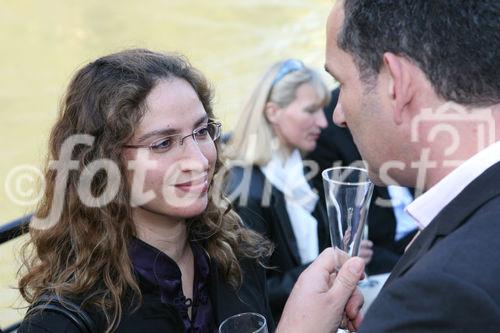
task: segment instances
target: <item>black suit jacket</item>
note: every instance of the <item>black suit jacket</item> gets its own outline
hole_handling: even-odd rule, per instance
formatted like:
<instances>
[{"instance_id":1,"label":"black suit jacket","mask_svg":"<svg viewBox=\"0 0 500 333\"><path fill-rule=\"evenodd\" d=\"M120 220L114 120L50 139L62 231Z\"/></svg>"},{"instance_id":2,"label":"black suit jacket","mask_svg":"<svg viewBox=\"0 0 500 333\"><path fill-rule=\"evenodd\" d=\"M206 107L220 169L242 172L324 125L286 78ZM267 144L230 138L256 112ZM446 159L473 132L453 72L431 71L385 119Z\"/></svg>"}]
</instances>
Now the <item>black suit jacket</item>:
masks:
<instances>
[{"instance_id":1,"label":"black suit jacket","mask_svg":"<svg viewBox=\"0 0 500 333\"><path fill-rule=\"evenodd\" d=\"M211 262L210 269L209 292L217 326L225 319L235 314L247 312L256 312L265 316L267 320L269 331L274 332L274 324L266 296L265 271L262 267L256 264L254 260L244 259L239 261L243 272L243 283L239 290L235 291L225 282L215 263ZM163 332L184 332L182 320L175 307L162 302L158 286L154 285L138 276L138 280L143 296L143 303L137 311L133 312L125 307L117 332L124 333L133 333L140 332L144 333ZM22 333L80 333L79 329L66 317L61 314L44 310L26 318L17 332ZM100 329L99 332L104 332L105 322L102 311L96 310L87 312Z\"/></svg>"},{"instance_id":2,"label":"black suit jacket","mask_svg":"<svg viewBox=\"0 0 500 333\"><path fill-rule=\"evenodd\" d=\"M375 186L369 211L368 221L369 227L369 238L374 244L374 253L371 261L367 268L368 274L377 274L390 272L403 253L406 246L413 237L415 232L409 234L400 240L395 241L396 225L396 220L392 207L382 206L377 203L377 200L384 200L391 199L386 187ZM339 92L339 88L332 91L330 104L325 107L324 112L329 124L327 128L322 131L318 140L316 149L308 155L305 159L314 161L318 164L319 170L318 174L313 178L313 183L319 194L324 206L325 200L321 171L334 165L345 166L353 164L362 163L362 159L355 145L350 131L346 128L339 127L334 124L332 118L333 112L338 100Z\"/></svg>"},{"instance_id":3,"label":"black suit jacket","mask_svg":"<svg viewBox=\"0 0 500 333\"><path fill-rule=\"evenodd\" d=\"M301 264L301 261L296 240L286 208L286 203L283 193L266 181L265 176L258 167L250 166L246 168L240 167L232 168L227 178L227 193L233 201L233 207L243 220L244 224L264 235L275 244L275 249L268 262L271 268L267 272L267 287L271 309L276 322L278 321L286 301L299 275L309 264ZM329 246L330 240L325 209L319 202L312 214L318 222L318 242L320 251ZM239 188L243 191L236 194L237 188L242 184L247 184Z\"/></svg>"},{"instance_id":4,"label":"black suit jacket","mask_svg":"<svg viewBox=\"0 0 500 333\"><path fill-rule=\"evenodd\" d=\"M500 163L496 163L464 189L455 199L451 201L423 231L397 264L382 291L370 308L359 332L451 332L500 332Z\"/></svg>"}]
</instances>

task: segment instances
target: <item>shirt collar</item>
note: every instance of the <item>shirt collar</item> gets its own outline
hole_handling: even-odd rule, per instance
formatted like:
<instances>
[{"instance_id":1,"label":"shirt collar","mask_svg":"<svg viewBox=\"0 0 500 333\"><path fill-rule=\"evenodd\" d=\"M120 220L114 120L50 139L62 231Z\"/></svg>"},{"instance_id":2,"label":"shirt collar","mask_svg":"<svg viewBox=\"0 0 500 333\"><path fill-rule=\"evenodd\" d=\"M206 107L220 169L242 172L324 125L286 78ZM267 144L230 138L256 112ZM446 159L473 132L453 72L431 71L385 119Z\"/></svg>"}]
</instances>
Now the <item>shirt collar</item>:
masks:
<instances>
[{"instance_id":1,"label":"shirt collar","mask_svg":"<svg viewBox=\"0 0 500 333\"><path fill-rule=\"evenodd\" d=\"M181 287L181 272L176 262L163 252L138 238L133 238L129 248L129 255L131 259L134 270L150 283L170 292L177 292ZM208 279L209 271L209 261L206 254L201 246L197 242L191 241L190 245L193 252L194 259L195 277L204 285Z\"/></svg>"},{"instance_id":2,"label":"shirt collar","mask_svg":"<svg viewBox=\"0 0 500 333\"><path fill-rule=\"evenodd\" d=\"M484 149L466 161L454 170L423 194L407 206L406 210L409 215L414 218L420 229L424 229L439 213L445 207L468 185L472 182L487 169L496 163L500 161L500 140Z\"/></svg>"}]
</instances>

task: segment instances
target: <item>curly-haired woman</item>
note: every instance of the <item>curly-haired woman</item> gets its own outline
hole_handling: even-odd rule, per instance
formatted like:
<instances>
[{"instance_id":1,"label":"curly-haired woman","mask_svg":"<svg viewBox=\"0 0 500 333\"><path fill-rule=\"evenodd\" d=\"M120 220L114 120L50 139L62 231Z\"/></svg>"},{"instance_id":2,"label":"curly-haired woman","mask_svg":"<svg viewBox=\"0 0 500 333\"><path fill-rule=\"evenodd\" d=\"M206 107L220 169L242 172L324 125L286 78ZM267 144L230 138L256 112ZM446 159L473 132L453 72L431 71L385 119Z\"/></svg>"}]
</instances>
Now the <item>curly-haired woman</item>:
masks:
<instances>
[{"instance_id":1,"label":"curly-haired woman","mask_svg":"<svg viewBox=\"0 0 500 333\"><path fill-rule=\"evenodd\" d=\"M245 312L257 312L265 316L271 333L274 327L268 304L264 270L260 262L270 254L272 246L258 234L242 227L241 220L224 200L211 194L212 177L220 167L217 140L220 134L220 124L214 120L211 104L211 91L205 78L182 57L135 49L105 56L85 66L76 73L67 90L58 119L51 133L44 194L30 227L30 240L26 248L23 274L19 282L20 293L32 305L18 332L78 333L85 332L217 332L218 325L229 316ZM361 297L353 290L363 270L363 264L355 261L343 265L336 280L334 251L330 248L305 272L288 304L278 330L282 332L299 331L331 332L339 325L345 304L350 327L356 327L360 321Z\"/></svg>"},{"instance_id":2,"label":"curly-haired woman","mask_svg":"<svg viewBox=\"0 0 500 333\"><path fill-rule=\"evenodd\" d=\"M219 166L217 140L220 134L220 124L213 119L210 88L204 76L179 55L164 55L145 50L135 49L105 56L85 66L75 74L66 92L58 119L51 132L49 149L50 153L46 176L46 190L31 227L30 250L25 257L25 272L19 283L22 296L31 304L76 303L97 326L98 331L140 332L149 329L153 332L214 332L221 321L230 315L250 311L264 314L272 326L265 294L264 269L256 263L271 252L269 243L253 232L241 227L239 217L226 205L216 205L209 192L213 176ZM20 332L79 332L70 318L48 308L32 306L21 328Z\"/></svg>"}]
</instances>

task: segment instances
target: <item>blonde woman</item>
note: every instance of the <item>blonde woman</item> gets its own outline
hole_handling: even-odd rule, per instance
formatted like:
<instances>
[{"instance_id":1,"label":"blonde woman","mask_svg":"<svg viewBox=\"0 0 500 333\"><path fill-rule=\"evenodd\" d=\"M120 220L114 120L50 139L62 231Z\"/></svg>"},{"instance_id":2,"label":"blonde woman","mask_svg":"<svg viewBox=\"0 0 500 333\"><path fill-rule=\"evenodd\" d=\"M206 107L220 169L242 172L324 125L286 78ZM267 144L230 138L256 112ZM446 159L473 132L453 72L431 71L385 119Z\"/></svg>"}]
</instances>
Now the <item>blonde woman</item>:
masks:
<instances>
[{"instance_id":1,"label":"blonde woman","mask_svg":"<svg viewBox=\"0 0 500 333\"><path fill-rule=\"evenodd\" d=\"M285 303L299 274L318 256L319 252L330 244L325 210L319 203L318 196L307 181L318 171L313 165L304 165L302 155L314 150L321 131L328 125L322 108L329 102L330 93L317 72L306 66L300 60L288 59L272 65L258 83L240 117L225 151L231 161L227 181L227 193L245 223L265 236L275 244L275 250L267 264L273 268L268 271L267 282L271 307L275 320L279 319Z\"/></svg>"}]
</instances>

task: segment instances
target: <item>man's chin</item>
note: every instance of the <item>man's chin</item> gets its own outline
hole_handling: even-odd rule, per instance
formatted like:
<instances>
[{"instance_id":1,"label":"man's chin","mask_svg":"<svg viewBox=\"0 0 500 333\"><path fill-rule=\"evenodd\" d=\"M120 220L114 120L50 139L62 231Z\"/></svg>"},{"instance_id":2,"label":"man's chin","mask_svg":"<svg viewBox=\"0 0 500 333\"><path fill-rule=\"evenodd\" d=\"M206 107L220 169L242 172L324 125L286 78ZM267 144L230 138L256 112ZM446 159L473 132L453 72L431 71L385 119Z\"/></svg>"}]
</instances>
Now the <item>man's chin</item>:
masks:
<instances>
[{"instance_id":1,"label":"man's chin","mask_svg":"<svg viewBox=\"0 0 500 333\"><path fill-rule=\"evenodd\" d=\"M382 180L378 173L379 172L375 172L372 170L368 170L369 180L377 186L381 186L384 187L388 185L383 181Z\"/></svg>"}]
</instances>

